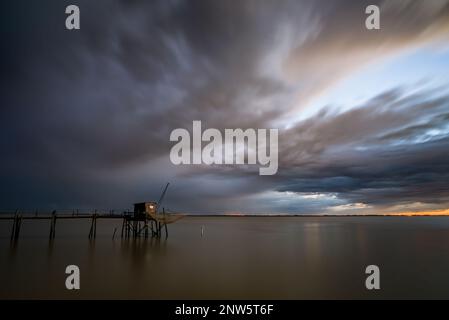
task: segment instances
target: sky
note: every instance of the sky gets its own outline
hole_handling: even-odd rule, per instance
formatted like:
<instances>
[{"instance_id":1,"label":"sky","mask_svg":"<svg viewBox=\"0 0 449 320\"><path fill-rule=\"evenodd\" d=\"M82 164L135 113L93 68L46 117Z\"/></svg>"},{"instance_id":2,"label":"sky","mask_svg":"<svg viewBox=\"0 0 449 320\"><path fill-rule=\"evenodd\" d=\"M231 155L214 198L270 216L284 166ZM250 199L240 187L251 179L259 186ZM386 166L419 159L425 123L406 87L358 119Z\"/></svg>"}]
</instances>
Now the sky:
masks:
<instances>
[{"instance_id":1,"label":"sky","mask_svg":"<svg viewBox=\"0 0 449 320\"><path fill-rule=\"evenodd\" d=\"M445 213L449 208L449 0L327 1L198 0L128 1L109 0L89 1L17 1L1 3L1 35L0 180L0 210L130 209L135 202L157 200L165 183L171 183L163 205L171 211L190 213L382 214ZM206 128L279 128L279 168L276 175L261 177L253 167L238 165L173 165L170 160L170 132L177 128L191 129L193 120L200 120ZM81 30L65 30L65 6L77 4L81 12ZM367 30L365 9L370 3L380 7L380 30Z\"/></svg>"}]
</instances>

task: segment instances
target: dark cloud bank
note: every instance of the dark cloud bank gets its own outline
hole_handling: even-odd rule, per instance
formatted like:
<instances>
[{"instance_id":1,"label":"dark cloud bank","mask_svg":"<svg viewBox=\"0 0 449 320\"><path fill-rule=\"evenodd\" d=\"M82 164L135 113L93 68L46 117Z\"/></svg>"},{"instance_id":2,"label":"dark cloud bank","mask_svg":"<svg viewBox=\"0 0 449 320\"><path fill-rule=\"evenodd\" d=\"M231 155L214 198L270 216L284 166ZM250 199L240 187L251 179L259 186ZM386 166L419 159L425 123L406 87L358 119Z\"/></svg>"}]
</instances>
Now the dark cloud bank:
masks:
<instances>
[{"instance_id":1,"label":"dark cloud bank","mask_svg":"<svg viewBox=\"0 0 449 320\"><path fill-rule=\"evenodd\" d=\"M272 212L325 213L328 207L361 204L376 211L423 202L430 208L446 208L449 201L449 134L449 97L444 90L416 92L407 87L394 88L354 108L344 111L323 108L307 119L284 126L290 117L301 112L305 104L348 74L380 57L447 36L449 6L443 1L416 2L400 1L396 5L377 3L384 8L383 24L385 31L368 35L364 31L364 1L76 1L81 9L81 31L70 32L64 29L66 1L16 1L2 5L2 59L0 127L1 168L1 207L5 209L20 208L126 208L135 201L156 199L165 180L174 183L167 197L167 205L175 210L191 212ZM193 120L202 120L206 127L225 128L253 128L280 127L280 168L277 176L263 177L243 167L174 167L169 160L169 133L176 128L190 128Z\"/></svg>"}]
</instances>

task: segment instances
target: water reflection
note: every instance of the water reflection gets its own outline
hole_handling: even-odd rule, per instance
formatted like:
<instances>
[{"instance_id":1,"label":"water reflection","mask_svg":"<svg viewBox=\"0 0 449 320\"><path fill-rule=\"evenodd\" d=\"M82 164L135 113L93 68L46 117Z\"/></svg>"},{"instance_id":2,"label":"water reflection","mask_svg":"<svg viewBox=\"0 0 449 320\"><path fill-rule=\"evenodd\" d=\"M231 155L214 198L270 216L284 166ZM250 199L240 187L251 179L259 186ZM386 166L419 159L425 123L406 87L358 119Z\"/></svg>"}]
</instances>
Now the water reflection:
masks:
<instances>
[{"instance_id":1,"label":"water reflection","mask_svg":"<svg viewBox=\"0 0 449 320\"><path fill-rule=\"evenodd\" d=\"M383 288L375 297L382 298L449 298L449 250L445 247L449 240L449 218L438 217L420 218L309 218L187 218L172 226L169 239L147 238L132 239L112 238L113 224L102 223L97 238L89 241L86 234L87 223L80 223L78 228L62 225L55 239L49 241L47 229L38 234L39 228L24 230L19 241L10 241L10 236L0 239L0 256L0 274L5 274L0 289L0 298L25 298L70 297L63 286L66 266L73 263L80 266L84 286L77 297L82 298L221 299L293 299L316 298L366 298L371 296L364 287L365 269L368 264L377 264L381 269ZM201 237L200 228L207 224L207 236ZM422 274L423 269L432 271Z\"/></svg>"},{"instance_id":2,"label":"water reflection","mask_svg":"<svg viewBox=\"0 0 449 320\"><path fill-rule=\"evenodd\" d=\"M9 244L9 248L8 255L9 259L13 260L15 257L17 252L18 244L18 239L11 239Z\"/></svg>"},{"instance_id":3,"label":"water reflection","mask_svg":"<svg viewBox=\"0 0 449 320\"><path fill-rule=\"evenodd\" d=\"M120 249L120 253L122 258L126 261L130 261L132 265L133 269L137 271L145 267L145 263L151 262L151 260L160 259L166 255L167 251L167 240L156 238L139 238L137 239L122 239Z\"/></svg>"},{"instance_id":4,"label":"water reflection","mask_svg":"<svg viewBox=\"0 0 449 320\"><path fill-rule=\"evenodd\" d=\"M47 254L48 259L51 259L53 255L54 246L55 240L54 238L50 238L48 241Z\"/></svg>"}]
</instances>

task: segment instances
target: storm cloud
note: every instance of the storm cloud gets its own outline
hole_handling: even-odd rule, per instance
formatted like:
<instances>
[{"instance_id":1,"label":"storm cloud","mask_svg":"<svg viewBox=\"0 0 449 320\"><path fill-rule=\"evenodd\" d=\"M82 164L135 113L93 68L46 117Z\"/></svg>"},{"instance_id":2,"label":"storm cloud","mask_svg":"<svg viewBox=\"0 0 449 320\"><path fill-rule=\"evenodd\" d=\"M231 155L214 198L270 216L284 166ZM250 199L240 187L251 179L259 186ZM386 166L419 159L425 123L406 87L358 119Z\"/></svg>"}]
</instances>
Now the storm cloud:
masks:
<instances>
[{"instance_id":1,"label":"storm cloud","mask_svg":"<svg viewBox=\"0 0 449 320\"><path fill-rule=\"evenodd\" d=\"M164 182L173 182L166 199L168 208L184 212L319 213L352 211L356 208L369 213L382 213L419 204L419 208L447 208L449 200L448 180L449 98L447 83L430 87L423 85L429 79L420 79L414 86L400 82L353 105L315 105L314 101L343 81L371 65L425 48L445 52L449 38L449 1L427 1L203 1L49 1L16 1L2 5L2 60L0 126L1 167L1 209L28 208L128 208L133 202L157 199ZM200 120L207 128L280 128L279 173L271 177L258 177L255 169L244 166L174 166L169 159L171 130L191 127L193 120ZM376 3L381 9L381 30L369 33L365 28L365 6ZM65 6L76 3L81 9L81 30L65 30Z\"/></svg>"}]
</instances>

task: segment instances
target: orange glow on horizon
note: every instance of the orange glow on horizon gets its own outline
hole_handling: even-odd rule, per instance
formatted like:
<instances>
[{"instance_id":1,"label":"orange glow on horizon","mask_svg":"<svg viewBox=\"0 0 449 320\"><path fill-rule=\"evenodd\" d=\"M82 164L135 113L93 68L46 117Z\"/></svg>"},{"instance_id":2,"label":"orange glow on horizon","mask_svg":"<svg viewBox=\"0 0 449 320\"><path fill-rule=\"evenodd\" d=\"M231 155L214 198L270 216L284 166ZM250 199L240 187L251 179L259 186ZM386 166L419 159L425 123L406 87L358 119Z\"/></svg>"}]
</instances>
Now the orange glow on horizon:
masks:
<instances>
[{"instance_id":1,"label":"orange glow on horizon","mask_svg":"<svg viewBox=\"0 0 449 320\"><path fill-rule=\"evenodd\" d=\"M245 215L241 212L226 212L225 215L230 216L243 216Z\"/></svg>"},{"instance_id":2,"label":"orange glow on horizon","mask_svg":"<svg viewBox=\"0 0 449 320\"><path fill-rule=\"evenodd\" d=\"M418 216L416 215L423 216L441 216L448 215L449 217L449 209L437 209L439 210L422 211L406 212L392 213L389 215L400 216Z\"/></svg>"}]
</instances>

